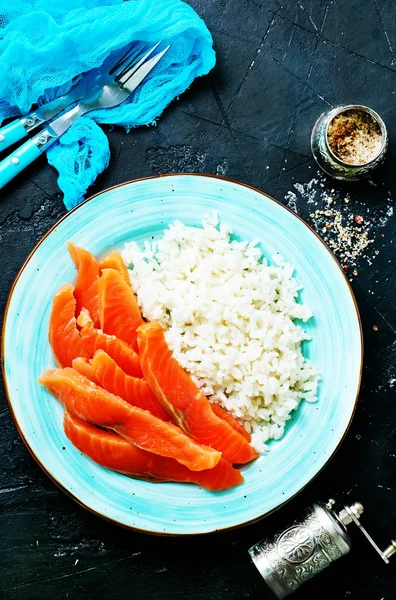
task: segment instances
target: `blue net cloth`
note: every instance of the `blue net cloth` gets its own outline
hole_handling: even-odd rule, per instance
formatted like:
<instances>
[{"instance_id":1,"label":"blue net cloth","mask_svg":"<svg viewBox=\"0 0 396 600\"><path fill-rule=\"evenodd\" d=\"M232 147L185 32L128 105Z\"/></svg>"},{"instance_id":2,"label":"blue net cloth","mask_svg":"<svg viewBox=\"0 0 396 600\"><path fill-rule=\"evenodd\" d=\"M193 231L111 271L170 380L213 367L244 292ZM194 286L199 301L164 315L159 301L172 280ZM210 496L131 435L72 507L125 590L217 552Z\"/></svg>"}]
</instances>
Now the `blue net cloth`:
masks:
<instances>
[{"instance_id":1,"label":"blue net cloth","mask_svg":"<svg viewBox=\"0 0 396 600\"><path fill-rule=\"evenodd\" d=\"M48 151L48 160L59 172L59 185L63 193L66 207L71 208L81 201L88 187L109 163L109 148L106 136L96 123L120 125L127 130L140 125L153 124L171 100L188 88L195 77L205 74L214 66L215 60L211 36L204 23L192 8L178 0L34 0L0 0L0 123L8 117L29 112L35 103L42 104L68 91L80 74L102 65L111 52L120 49L134 40L153 42L162 40L171 44L171 48L127 103L114 109L97 111L79 119L53 148Z\"/></svg>"}]
</instances>

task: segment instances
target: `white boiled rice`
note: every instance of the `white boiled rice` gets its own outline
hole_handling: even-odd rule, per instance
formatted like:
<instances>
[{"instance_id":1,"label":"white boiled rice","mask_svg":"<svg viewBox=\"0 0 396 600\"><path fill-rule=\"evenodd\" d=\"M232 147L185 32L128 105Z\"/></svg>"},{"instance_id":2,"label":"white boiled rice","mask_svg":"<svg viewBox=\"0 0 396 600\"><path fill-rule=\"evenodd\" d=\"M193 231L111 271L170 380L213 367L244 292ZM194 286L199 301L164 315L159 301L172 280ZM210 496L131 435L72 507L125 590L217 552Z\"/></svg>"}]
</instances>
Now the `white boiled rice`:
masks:
<instances>
[{"instance_id":1,"label":"white boiled rice","mask_svg":"<svg viewBox=\"0 0 396 600\"><path fill-rule=\"evenodd\" d=\"M278 254L270 266L257 246L257 240L239 242L232 240L230 227L219 225L217 215L205 216L201 228L187 227L177 220L165 230L162 240L156 241L145 241L143 250L134 242L127 243L121 256L130 268L131 281L144 316L150 321L159 321L166 331L166 339L177 360L188 371L210 400L218 403L238 418L248 432L252 433L252 444L259 453L265 452L267 440L281 438L292 411L297 408L301 400L315 401L319 375L312 362L303 357L300 343L310 338L294 320L307 321L312 315L310 309L297 302L299 286L293 275L293 268L284 262Z\"/></svg>"}]
</instances>

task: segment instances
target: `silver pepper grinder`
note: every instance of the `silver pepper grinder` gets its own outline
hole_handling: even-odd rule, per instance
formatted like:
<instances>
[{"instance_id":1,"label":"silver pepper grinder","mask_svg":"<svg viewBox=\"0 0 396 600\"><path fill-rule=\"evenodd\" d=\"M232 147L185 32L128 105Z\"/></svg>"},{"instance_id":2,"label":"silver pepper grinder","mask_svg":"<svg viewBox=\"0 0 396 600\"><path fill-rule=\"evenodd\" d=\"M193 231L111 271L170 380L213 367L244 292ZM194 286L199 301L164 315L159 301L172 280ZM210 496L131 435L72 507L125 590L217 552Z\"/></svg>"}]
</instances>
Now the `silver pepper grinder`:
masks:
<instances>
[{"instance_id":1,"label":"silver pepper grinder","mask_svg":"<svg viewBox=\"0 0 396 600\"><path fill-rule=\"evenodd\" d=\"M283 531L268 539L264 539L249 550L252 560L269 587L279 599L283 599L333 562L349 552L351 548L351 540L346 528L352 522L356 524L384 561L388 563L391 556L396 553L396 541L392 540L389 546L382 552L361 524L359 520L363 510L362 504L358 503L348 506L344 506L338 513L333 510L336 501L331 499L326 504L316 503L307 509L301 518Z\"/></svg>"}]
</instances>

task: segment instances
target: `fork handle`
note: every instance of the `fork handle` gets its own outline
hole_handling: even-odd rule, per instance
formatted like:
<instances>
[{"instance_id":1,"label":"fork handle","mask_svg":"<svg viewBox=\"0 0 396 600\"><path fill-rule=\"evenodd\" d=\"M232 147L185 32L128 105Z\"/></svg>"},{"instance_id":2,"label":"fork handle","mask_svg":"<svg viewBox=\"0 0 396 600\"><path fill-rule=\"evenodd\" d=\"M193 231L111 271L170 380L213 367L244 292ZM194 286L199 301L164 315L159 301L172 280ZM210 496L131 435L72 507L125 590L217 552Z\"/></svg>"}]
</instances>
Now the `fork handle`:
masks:
<instances>
[{"instance_id":1,"label":"fork handle","mask_svg":"<svg viewBox=\"0 0 396 600\"><path fill-rule=\"evenodd\" d=\"M29 132L33 130L45 122L45 118L39 109L35 111L33 111L22 117L16 119L4 126L0 128L0 151L4 150L27 136Z\"/></svg>"},{"instance_id":2,"label":"fork handle","mask_svg":"<svg viewBox=\"0 0 396 600\"><path fill-rule=\"evenodd\" d=\"M2 161L0 163L0 189L2 188L17 175L33 162L55 142L59 138L56 134L47 128L26 142Z\"/></svg>"}]
</instances>

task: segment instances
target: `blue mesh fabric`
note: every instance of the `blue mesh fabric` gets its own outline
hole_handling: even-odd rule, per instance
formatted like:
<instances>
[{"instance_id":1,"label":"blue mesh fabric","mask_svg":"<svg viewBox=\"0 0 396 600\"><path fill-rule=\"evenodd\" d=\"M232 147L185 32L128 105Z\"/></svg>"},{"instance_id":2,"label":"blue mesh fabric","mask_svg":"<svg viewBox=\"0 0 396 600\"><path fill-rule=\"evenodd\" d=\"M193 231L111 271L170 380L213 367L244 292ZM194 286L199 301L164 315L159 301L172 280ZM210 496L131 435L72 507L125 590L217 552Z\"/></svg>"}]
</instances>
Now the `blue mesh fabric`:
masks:
<instances>
[{"instance_id":1,"label":"blue mesh fabric","mask_svg":"<svg viewBox=\"0 0 396 600\"><path fill-rule=\"evenodd\" d=\"M122 48L135 39L151 42L162 40L171 43L171 48L128 102L117 108L93 112L76 122L57 144L48 151L48 160L59 172L59 185L64 194L66 208L71 208L81 201L88 187L109 163L108 139L96 123L105 123L123 126L128 131L135 126L152 124L172 99L188 88L195 77L205 74L214 66L215 60L211 36L204 23L191 7L178 0L11 0L0 0L0 124L5 118L28 112L36 102L40 105L69 90L79 74L101 66L111 52Z\"/></svg>"}]
</instances>

